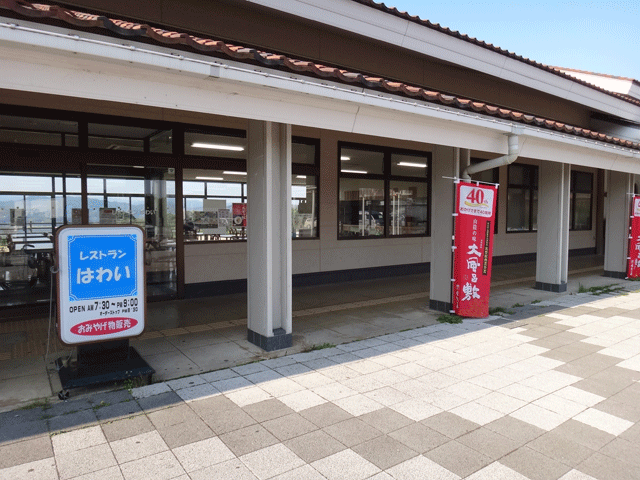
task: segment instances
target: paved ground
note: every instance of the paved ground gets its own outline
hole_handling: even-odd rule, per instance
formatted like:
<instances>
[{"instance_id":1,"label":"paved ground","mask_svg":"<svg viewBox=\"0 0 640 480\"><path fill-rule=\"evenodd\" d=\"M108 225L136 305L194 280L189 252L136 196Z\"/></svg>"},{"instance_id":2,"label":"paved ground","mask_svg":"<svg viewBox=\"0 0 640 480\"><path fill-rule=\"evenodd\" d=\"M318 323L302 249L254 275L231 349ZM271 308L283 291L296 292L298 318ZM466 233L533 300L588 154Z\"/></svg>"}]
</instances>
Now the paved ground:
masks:
<instances>
[{"instance_id":1,"label":"paved ground","mask_svg":"<svg viewBox=\"0 0 640 480\"><path fill-rule=\"evenodd\" d=\"M516 314L454 324L433 323L413 329L136 388L100 394L0 414L0 479L228 479L327 479L331 480L396 479L584 479L613 480L640 479L640 292L623 295L565 295L514 310Z\"/></svg>"},{"instance_id":2,"label":"paved ground","mask_svg":"<svg viewBox=\"0 0 640 480\"><path fill-rule=\"evenodd\" d=\"M327 343L340 344L410 329L434 323L439 313L428 309L429 293L429 275L423 274L381 279L374 279L298 288L293 289L293 321L294 345L285 352L266 353L246 340L246 294L241 294L148 304L145 333L131 342L156 371L154 380L167 380L303 351L315 345ZM54 396L62 389L54 362L57 358L66 358L75 352L59 342L52 322L45 318L0 322L0 412L18 407L39 398ZM554 293L535 290L535 261L493 267L490 307L510 307L557 297ZM568 293L576 293L580 288L626 282L603 277L602 256L579 256L570 258Z\"/></svg>"}]
</instances>

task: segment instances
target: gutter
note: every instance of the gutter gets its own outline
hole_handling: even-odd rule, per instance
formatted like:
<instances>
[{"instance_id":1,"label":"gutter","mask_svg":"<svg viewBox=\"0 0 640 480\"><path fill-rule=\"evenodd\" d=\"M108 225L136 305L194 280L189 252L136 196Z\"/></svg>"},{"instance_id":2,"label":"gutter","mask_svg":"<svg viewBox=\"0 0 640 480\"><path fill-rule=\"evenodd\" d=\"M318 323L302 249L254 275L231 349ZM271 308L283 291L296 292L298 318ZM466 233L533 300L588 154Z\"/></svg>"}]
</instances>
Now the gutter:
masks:
<instances>
[{"instance_id":1,"label":"gutter","mask_svg":"<svg viewBox=\"0 0 640 480\"><path fill-rule=\"evenodd\" d=\"M508 134L508 154L500 157L482 162L477 164L466 167L461 176L462 180L471 180L471 175L477 173L513 163L518 158L519 152L519 134L521 134L523 129L518 127L514 127L511 133Z\"/></svg>"}]
</instances>

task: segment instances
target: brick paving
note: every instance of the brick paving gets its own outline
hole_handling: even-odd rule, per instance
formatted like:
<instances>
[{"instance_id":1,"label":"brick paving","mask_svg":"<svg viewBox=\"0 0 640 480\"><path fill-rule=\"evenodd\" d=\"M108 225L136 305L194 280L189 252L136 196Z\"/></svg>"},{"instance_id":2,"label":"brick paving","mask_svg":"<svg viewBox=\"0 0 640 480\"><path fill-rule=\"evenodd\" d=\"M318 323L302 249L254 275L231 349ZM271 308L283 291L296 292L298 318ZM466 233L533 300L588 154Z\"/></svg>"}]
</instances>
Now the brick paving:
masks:
<instances>
[{"instance_id":1,"label":"brick paving","mask_svg":"<svg viewBox=\"0 0 640 480\"><path fill-rule=\"evenodd\" d=\"M536 304L507 316L465 321L461 324L436 324L135 388L98 394L0 414L0 479L192 479L318 479L339 480L428 479L615 480L640 479L640 292L621 295L566 295Z\"/></svg>"}]
</instances>

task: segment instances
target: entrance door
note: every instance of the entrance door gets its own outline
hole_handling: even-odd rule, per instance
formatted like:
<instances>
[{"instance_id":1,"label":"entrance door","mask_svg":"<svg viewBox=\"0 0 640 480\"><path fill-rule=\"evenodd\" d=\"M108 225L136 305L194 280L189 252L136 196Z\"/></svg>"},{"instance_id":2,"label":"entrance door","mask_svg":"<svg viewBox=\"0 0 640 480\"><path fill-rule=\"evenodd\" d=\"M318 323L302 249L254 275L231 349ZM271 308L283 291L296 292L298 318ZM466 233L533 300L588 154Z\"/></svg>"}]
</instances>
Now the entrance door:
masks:
<instances>
[{"instance_id":1,"label":"entrance door","mask_svg":"<svg viewBox=\"0 0 640 480\"><path fill-rule=\"evenodd\" d=\"M147 167L112 165L88 165L87 174L88 214L89 224L130 224L142 227L146 234L145 260L148 298L172 298L177 296L176 232L175 187L174 169L162 167Z\"/></svg>"}]
</instances>

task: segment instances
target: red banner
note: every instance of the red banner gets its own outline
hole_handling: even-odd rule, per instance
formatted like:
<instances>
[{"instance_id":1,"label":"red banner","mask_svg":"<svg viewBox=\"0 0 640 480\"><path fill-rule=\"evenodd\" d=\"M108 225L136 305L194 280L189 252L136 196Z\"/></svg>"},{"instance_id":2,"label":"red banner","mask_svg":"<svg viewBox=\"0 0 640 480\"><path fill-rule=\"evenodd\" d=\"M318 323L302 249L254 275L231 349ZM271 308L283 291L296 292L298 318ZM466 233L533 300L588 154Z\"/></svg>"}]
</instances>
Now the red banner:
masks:
<instances>
[{"instance_id":1,"label":"red banner","mask_svg":"<svg viewBox=\"0 0 640 480\"><path fill-rule=\"evenodd\" d=\"M630 220L629 235L628 261L627 276L630 278L636 278L640 277L640 195L634 195L632 200Z\"/></svg>"},{"instance_id":2,"label":"red banner","mask_svg":"<svg viewBox=\"0 0 640 480\"><path fill-rule=\"evenodd\" d=\"M456 195L455 247L454 260L453 305L454 312L458 315L466 317L481 318L488 316L489 305L493 239L497 192L497 186L461 182L457 184Z\"/></svg>"}]
</instances>

